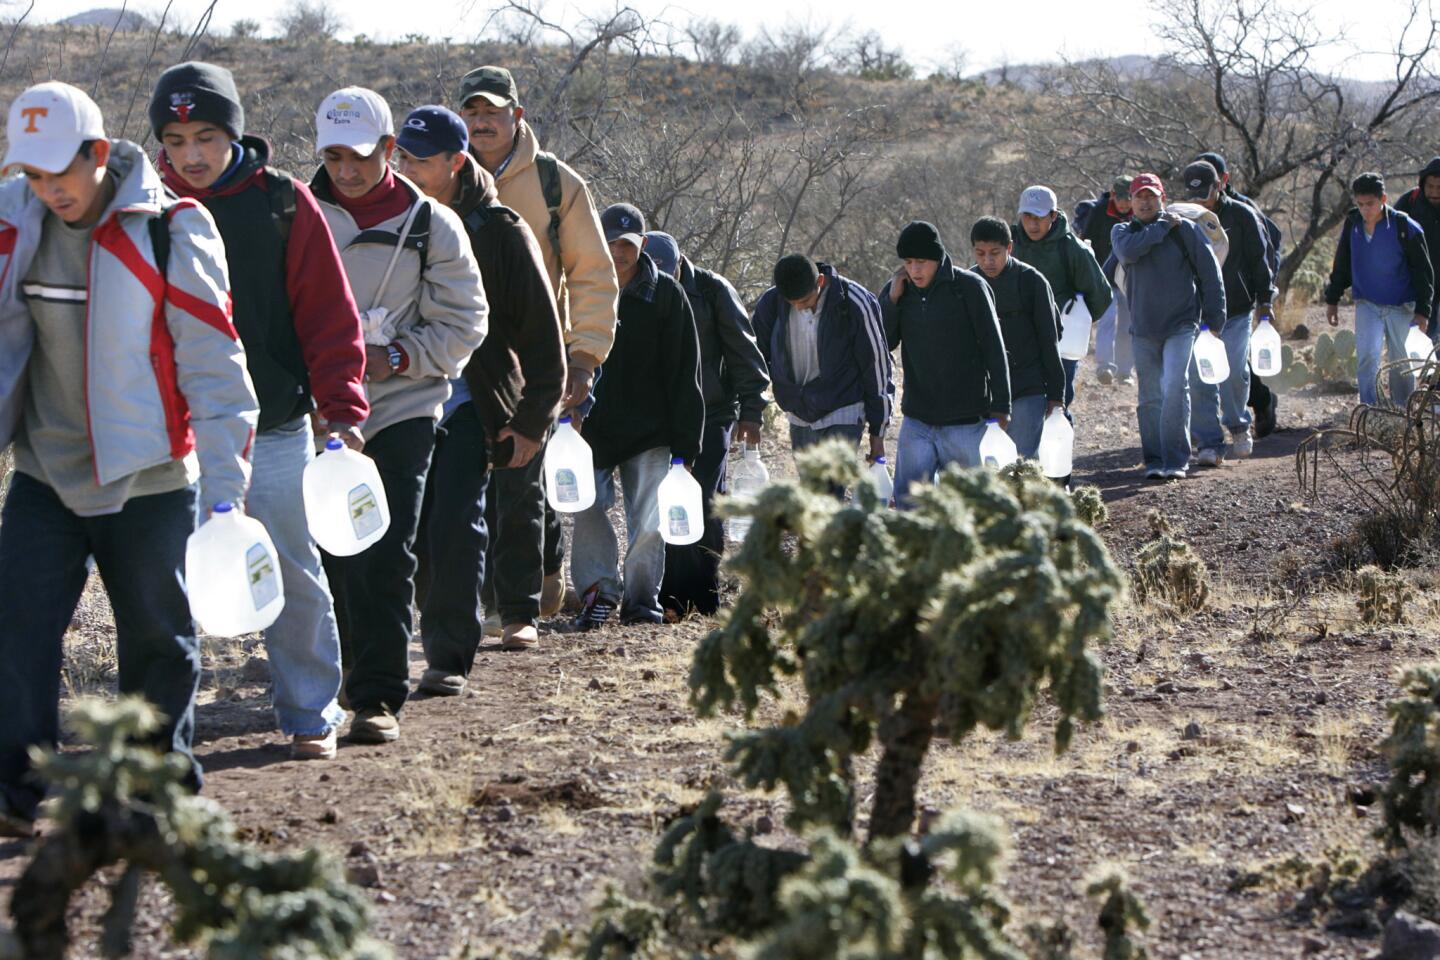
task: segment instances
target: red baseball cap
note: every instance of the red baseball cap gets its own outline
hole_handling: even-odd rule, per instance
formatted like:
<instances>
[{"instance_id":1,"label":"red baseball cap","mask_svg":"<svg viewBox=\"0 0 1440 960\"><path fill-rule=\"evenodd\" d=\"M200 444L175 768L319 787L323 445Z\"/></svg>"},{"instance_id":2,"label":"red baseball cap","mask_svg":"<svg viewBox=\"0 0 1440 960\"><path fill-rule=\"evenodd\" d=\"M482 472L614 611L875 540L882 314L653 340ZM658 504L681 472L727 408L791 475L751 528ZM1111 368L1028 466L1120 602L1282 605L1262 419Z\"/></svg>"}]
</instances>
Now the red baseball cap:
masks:
<instances>
[{"instance_id":1,"label":"red baseball cap","mask_svg":"<svg viewBox=\"0 0 1440 960\"><path fill-rule=\"evenodd\" d=\"M1165 193L1162 181L1158 176L1152 173L1142 173L1134 178L1130 186L1130 194L1133 198L1145 190L1151 190L1158 196L1163 198Z\"/></svg>"}]
</instances>

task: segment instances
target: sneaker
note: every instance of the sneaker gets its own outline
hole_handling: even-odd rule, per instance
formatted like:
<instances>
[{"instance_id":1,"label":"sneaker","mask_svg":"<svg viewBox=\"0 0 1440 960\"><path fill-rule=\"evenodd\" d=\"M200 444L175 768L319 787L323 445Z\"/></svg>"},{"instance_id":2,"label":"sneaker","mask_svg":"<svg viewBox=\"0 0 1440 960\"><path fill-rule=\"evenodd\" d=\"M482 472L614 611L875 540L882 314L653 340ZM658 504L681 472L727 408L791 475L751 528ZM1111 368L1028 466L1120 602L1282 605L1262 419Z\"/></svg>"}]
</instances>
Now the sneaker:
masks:
<instances>
[{"instance_id":1,"label":"sneaker","mask_svg":"<svg viewBox=\"0 0 1440 960\"><path fill-rule=\"evenodd\" d=\"M467 678L460 674L441 669L431 668L425 670L417 687L418 692L433 696L457 696L462 694L467 686Z\"/></svg>"},{"instance_id":2,"label":"sneaker","mask_svg":"<svg viewBox=\"0 0 1440 960\"><path fill-rule=\"evenodd\" d=\"M502 636L503 632L503 626L498 614L494 614L486 617L483 622L483 635L488 638L497 638Z\"/></svg>"},{"instance_id":3,"label":"sneaker","mask_svg":"<svg viewBox=\"0 0 1440 960\"><path fill-rule=\"evenodd\" d=\"M1120 379L1120 384L1127 387L1134 386L1136 382L1135 377L1131 374L1126 374Z\"/></svg>"},{"instance_id":4,"label":"sneaker","mask_svg":"<svg viewBox=\"0 0 1440 960\"><path fill-rule=\"evenodd\" d=\"M1166 480L1183 480L1187 478L1187 470L1182 468L1167 470L1163 471L1163 478Z\"/></svg>"},{"instance_id":5,"label":"sneaker","mask_svg":"<svg viewBox=\"0 0 1440 960\"><path fill-rule=\"evenodd\" d=\"M1241 460L1248 458L1252 455L1254 444L1248 427L1244 432L1233 434L1231 444L1227 454L1230 459Z\"/></svg>"},{"instance_id":6,"label":"sneaker","mask_svg":"<svg viewBox=\"0 0 1440 960\"><path fill-rule=\"evenodd\" d=\"M292 738L291 758L295 760L334 760L337 754L337 732L333 729L321 735L297 735Z\"/></svg>"},{"instance_id":7,"label":"sneaker","mask_svg":"<svg viewBox=\"0 0 1440 960\"><path fill-rule=\"evenodd\" d=\"M35 834L35 818L22 814L0 796L0 838L23 839L31 839Z\"/></svg>"},{"instance_id":8,"label":"sneaker","mask_svg":"<svg viewBox=\"0 0 1440 960\"><path fill-rule=\"evenodd\" d=\"M1102 385L1111 385L1115 379L1114 372L1107 368L1100 370L1097 374L1097 382Z\"/></svg>"},{"instance_id":9,"label":"sneaker","mask_svg":"<svg viewBox=\"0 0 1440 960\"><path fill-rule=\"evenodd\" d=\"M398 721L388 708L382 707L360 709L352 722L349 731L348 738L352 743L367 744L385 744L398 740L399 734Z\"/></svg>"},{"instance_id":10,"label":"sneaker","mask_svg":"<svg viewBox=\"0 0 1440 960\"><path fill-rule=\"evenodd\" d=\"M508 651L517 651L535 649L539 643L539 635L536 627L528 623L516 623L504 626L500 649Z\"/></svg>"},{"instance_id":11,"label":"sneaker","mask_svg":"<svg viewBox=\"0 0 1440 960\"><path fill-rule=\"evenodd\" d=\"M596 629L604 625L616 610L617 602L600 594L599 584L589 588L582 597L580 614L575 618L572 625L576 631L587 631Z\"/></svg>"},{"instance_id":12,"label":"sneaker","mask_svg":"<svg viewBox=\"0 0 1440 960\"><path fill-rule=\"evenodd\" d=\"M1278 409L1278 397L1274 390L1269 390L1269 402L1257 407L1254 426L1254 437L1259 438L1266 437L1276 429L1276 417Z\"/></svg>"},{"instance_id":13,"label":"sneaker","mask_svg":"<svg viewBox=\"0 0 1440 960\"><path fill-rule=\"evenodd\" d=\"M1199 451L1196 457L1196 461L1198 465L1208 467L1217 468L1221 466L1223 462L1223 454L1219 449L1213 448L1206 448Z\"/></svg>"},{"instance_id":14,"label":"sneaker","mask_svg":"<svg viewBox=\"0 0 1440 960\"><path fill-rule=\"evenodd\" d=\"M1165 478L1165 471L1157 467L1147 468L1144 475L1146 480L1160 480Z\"/></svg>"},{"instance_id":15,"label":"sneaker","mask_svg":"<svg viewBox=\"0 0 1440 960\"><path fill-rule=\"evenodd\" d=\"M541 598L541 615L544 619L557 616L563 607L566 591L566 583L565 574L563 569L552 574L545 574L543 583Z\"/></svg>"}]
</instances>

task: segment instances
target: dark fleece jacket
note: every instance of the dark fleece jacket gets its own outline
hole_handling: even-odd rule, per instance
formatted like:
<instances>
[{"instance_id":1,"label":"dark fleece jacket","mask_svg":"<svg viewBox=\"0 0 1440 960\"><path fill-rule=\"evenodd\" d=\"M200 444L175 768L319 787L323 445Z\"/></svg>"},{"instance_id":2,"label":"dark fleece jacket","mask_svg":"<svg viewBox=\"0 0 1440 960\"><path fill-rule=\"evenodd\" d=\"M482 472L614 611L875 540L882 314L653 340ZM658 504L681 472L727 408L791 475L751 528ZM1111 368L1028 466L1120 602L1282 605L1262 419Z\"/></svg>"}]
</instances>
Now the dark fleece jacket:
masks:
<instances>
[{"instance_id":1,"label":"dark fleece jacket","mask_svg":"<svg viewBox=\"0 0 1440 960\"><path fill-rule=\"evenodd\" d=\"M1424 196L1424 187L1427 177L1440 177L1440 157L1434 157L1420 172L1418 186L1396 201L1395 209L1407 214L1419 224L1424 233L1433 275L1440 279L1440 205L1433 204ZM1440 300L1440 283L1436 283L1436 298ZM1437 314L1432 308L1431 318Z\"/></svg>"},{"instance_id":2,"label":"dark fleece jacket","mask_svg":"<svg viewBox=\"0 0 1440 960\"><path fill-rule=\"evenodd\" d=\"M520 215L499 204L492 176L467 155L461 174L461 188L452 206L464 223L478 264L490 311L488 335L470 359L463 374L477 412L491 442L505 426L532 440L543 440L559 412L566 376L563 336L555 299L536 239Z\"/></svg>"}]
</instances>

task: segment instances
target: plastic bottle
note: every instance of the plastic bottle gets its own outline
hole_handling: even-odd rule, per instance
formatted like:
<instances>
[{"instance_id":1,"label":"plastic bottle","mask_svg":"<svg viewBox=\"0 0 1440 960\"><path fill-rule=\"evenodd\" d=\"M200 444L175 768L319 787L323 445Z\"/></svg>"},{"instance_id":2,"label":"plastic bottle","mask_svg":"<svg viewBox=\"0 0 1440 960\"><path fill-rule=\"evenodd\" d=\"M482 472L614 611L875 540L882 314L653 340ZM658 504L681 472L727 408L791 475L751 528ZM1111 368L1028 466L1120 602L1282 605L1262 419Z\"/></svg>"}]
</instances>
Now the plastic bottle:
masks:
<instances>
[{"instance_id":1,"label":"plastic bottle","mask_svg":"<svg viewBox=\"0 0 1440 960\"><path fill-rule=\"evenodd\" d=\"M1193 354L1201 381L1207 384L1218 384L1227 380L1230 374L1229 362L1223 342L1211 332L1207 325L1202 324L1193 349Z\"/></svg>"},{"instance_id":2,"label":"plastic bottle","mask_svg":"<svg viewBox=\"0 0 1440 960\"><path fill-rule=\"evenodd\" d=\"M1429 359L1433 348L1433 344L1428 335L1419 329L1418 325L1411 323L1405 342L1405 350L1408 357L1414 361L1424 362Z\"/></svg>"},{"instance_id":3,"label":"plastic bottle","mask_svg":"<svg viewBox=\"0 0 1440 960\"><path fill-rule=\"evenodd\" d=\"M1058 407L1047 416L1043 426L1037 454L1044 475L1051 478L1062 478L1070 476L1073 471L1073 456L1074 430L1062 407Z\"/></svg>"},{"instance_id":4,"label":"plastic bottle","mask_svg":"<svg viewBox=\"0 0 1440 960\"><path fill-rule=\"evenodd\" d=\"M1000 427L998 419L990 418L987 422L986 430L980 442L979 449L982 464L989 469L999 470L1018 460L1018 452L1015 444L1008 434Z\"/></svg>"},{"instance_id":5,"label":"plastic bottle","mask_svg":"<svg viewBox=\"0 0 1440 960\"><path fill-rule=\"evenodd\" d=\"M727 481L729 496L733 499L753 499L769 481L768 469L760 459L758 446L745 445L742 449L742 458L730 471ZM753 522L749 516L731 516L726 521L726 532L729 539L735 542L743 542Z\"/></svg>"},{"instance_id":6,"label":"plastic bottle","mask_svg":"<svg viewBox=\"0 0 1440 960\"><path fill-rule=\"evenodd\" d=\"M1250 341L1250 361L1253 374L1262 377L1278 375L1283 369L1283 352L1281 338L1278 332L1268 320L1263 320L1253 331Z\"/></svg>"},{"instance_id":7,"label":"plastic bottle","mask_svg":"<svg viewBox=\"0 0 1440 960\"><path fill-rule=\"evenodd\" d=\"M1092 316L1082 294L1076 294L1070 305L1061 315L1062 331L1058 350L1063 360L1079 360L1085 357L1089 349Z\"/></svg>"},{"instance_id":8,"label":"plastic bottle","mask_svg":"<svg viewBox=\"0 0 1440 960\"><path fill-rule=\"evenodd\" d=\"M894 494L894 485L892 476L888 468L887 461L884 456L878 456L868 470L869 479L874 483L883 502L889 504L893 502Z\"/></svg>"},{"instance_id":9,"label":"plastic bottle","mask_svg":"<svg viewBox=\"0 0 1440 960\"><path fill-rule=\"evenodd\" d=\"M546 448L543 471L548 502L558 512L575 513L585 510L594 504L596 495L593 455L590 447L575 429L571 417L562 417Z\"/></svg>"},{"instance_id":10,"label":"plastic bottle","mask_svg":"<svg viewBox=\"0 0 1440 960\"><path fill-rule=\"evenodd\" d=\"M261 522L236 510L229 501L215 504L211 517L189 536L186 547L185 572L188 599L192 615L203 631L214 636L237 637L262 630L274 623L284 605L284 590L280 567L273 542Z\"/></svg>"},{"instance_id":11,"label":"plastic bottle","mask_svg":"<svg viewBox=\"0 0 1440 960\"><path fill-rule=\"evenodd\" d=\"M340 440L332 438L326 441L324 451L307 466L302 476L302 493L309 532L319 546L332 556L351 556L362 552L383 537L390 524L388 504L382 480L372 458L345 446Z\"/></svg>"},{"instance_id":12,"label":"plastic bottle","mask_svg":"<svg viewBox=\"0 0 1440 960\"><path fill-rule=\"evenodd\" d=\"M672 457L670 470L659 486L657 494L661 535L665 542L677 546L695 543L702 537L704 528L703 497L699 484L685 468L683 458Z\"/></svg>"}]
</instances>

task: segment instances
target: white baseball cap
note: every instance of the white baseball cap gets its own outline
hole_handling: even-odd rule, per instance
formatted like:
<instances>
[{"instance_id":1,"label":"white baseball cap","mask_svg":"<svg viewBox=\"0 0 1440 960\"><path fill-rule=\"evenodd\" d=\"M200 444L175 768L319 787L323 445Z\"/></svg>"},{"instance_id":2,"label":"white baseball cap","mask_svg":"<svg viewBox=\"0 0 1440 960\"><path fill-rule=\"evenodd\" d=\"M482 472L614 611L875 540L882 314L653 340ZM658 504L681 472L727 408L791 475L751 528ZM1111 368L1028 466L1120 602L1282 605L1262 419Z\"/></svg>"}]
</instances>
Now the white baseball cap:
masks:
<instances>
[{"instance_id":1,"label":"white baseball cap","mask_svg":"<svg viewBox=\"0 0 1440 960\"><path fill-rule=\"evenodd\" d=\"M73 86L58 82L47 82L28 88L11 103L7 123L7 150L1 167L8 169L21 164L54 174L62 173L69 167L84 142L106 139L100 109L88 95Z\"/></svg>"},{"instance_id":2,"label":"white baseball cap","mask_svg":"<svg viewBox=\"0 0 1440 960\"><path fill-rule=\"evenodd\" d=\"M316 154L328 147L344 145L363 155L370 155L385 136L395 136L393 119L388 104L378 93L362 87L348 87L333 92L322 101L316 113Z\"/></svg>"},{"instance_id":3,"label":"white baseball cap","mask_svg":"<svg viewBox=\"0 0 1440 960\"><path fill-rule=\"evenodd\" d=\"M1058 209L1056 194L1050 188L1036 185L1026 188L1020 196L1019 209L1020 214L1029 214L1039 217L1044 217Z\"/></svg>"}]
</instances>

